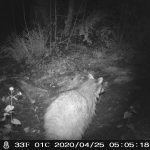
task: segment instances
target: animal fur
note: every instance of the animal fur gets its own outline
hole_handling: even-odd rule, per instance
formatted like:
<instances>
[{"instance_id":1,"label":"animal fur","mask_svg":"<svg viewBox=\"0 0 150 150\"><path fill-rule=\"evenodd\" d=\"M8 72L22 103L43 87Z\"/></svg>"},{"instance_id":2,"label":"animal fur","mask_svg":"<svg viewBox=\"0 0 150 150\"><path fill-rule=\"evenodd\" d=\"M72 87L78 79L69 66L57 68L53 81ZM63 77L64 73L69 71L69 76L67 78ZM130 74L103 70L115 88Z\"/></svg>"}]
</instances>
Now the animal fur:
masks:
<instances>
[{"instance_id":1,"label":"animal fur","mask_svg":"<svg viewBox=\"0 0 150 150\"><path fill-rule=\"evenodd\" d=\"M102 85L103 79L102 77L98 79L99 80L94 79L92 75L89 75L89 79L82 84L79 88L75 90L71 90L63 93L58 96L47 109L45 114L44 117L44 124L46 139L53 140L77 140L81 139L90 122L92 118L95 113L96 105L97 98L102 91L103 93Z\"/></svg>"}]
</instances>

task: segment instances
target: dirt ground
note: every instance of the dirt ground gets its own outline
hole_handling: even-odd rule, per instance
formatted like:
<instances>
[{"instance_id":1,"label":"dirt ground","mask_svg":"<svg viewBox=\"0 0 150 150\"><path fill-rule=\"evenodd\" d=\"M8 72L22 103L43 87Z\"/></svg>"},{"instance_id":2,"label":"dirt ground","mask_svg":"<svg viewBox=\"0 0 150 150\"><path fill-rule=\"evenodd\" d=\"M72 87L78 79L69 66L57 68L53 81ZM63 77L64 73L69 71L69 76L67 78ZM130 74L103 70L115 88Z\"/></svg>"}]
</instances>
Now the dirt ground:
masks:
<instances>
[{"instance_id":1,"label":"dirt ground","mask_svg":"<svg viewBox=\"0 0 150 150\"><path fill-rule=\"evenodd\" d=\"M144 71L149 70L144 67L143 70L141 67L139 73L137 68L135 73L131 72L130 76L128 74L122 76L121 74L113 79L109 76L108 78L104 78L109 81L110 86L109 84L108 88L102 98L102 100L97 106L97 110L95 118L87 131L85 136L84 139L104 139L108 140L113 139L124 140L129 140L131 139L136 140L138 139L143 140L150 139L150 115L149 117L150 112L149 105L150 107L149 86L149 73ZM129 79L127 80L126 81L123 77L123 76L127 78Z\"/></svg>"},{"instance_id":2,"label":"dirt ground","mask_svg":"<svg viewBox=\"0 0 150 150\"><path fill-rule=\"evenodd\" d=\"M99 75L104 77L105 82L107 82L107 86L105 90L105 93L101 96L100 100L97 104L96 110L96 114L93 119L83 138L85 140L91 140L95 139L97 140L104 139L109 140L116 139L120 140L127 139L150 139L150 112L149 105L150 107L149 84L149 73L145 72L146 68L142 69L138 67L133 69L126 67L127 69L120 67L111 67L96 73L97 78ZM48 104L44 103L42 98L38 97L35 102L28 99L28 96L23 93L16 101L13 101L13 105L15 106L15 110L13 114L20 122L20 124L15 124L10 126L10 119L9 115L5 121L0 121L0 139L20 139L29 140L33 139L35 140L44 139L43 119L44 111ZM8 105L9 101L8 97L10 93L9 88L12 86L19 91L21 91L17 84L15 80L1 76L0 79L0 118L4 118L4 108Z\"/></svg>"}]
</instances>

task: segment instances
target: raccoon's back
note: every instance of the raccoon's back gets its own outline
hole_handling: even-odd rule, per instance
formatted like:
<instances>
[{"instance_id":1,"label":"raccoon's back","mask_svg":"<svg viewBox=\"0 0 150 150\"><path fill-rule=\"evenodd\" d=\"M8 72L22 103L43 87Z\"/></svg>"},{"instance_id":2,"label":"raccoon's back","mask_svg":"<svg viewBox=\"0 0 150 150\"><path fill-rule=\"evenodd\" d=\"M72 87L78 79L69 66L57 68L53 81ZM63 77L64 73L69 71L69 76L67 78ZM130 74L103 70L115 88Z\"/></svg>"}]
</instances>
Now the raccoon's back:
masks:
<instances>
[{"instance_id":1,"label":"raccoon's back","mask_svg":"<svg viewBox=\"0 0 150 150\"><path fill-rule=\"evenodd\" d=\"M77 139L81 139L82 136L85 130L91 119L88 110L89 110L87 105L86 98L79 94L76 90L73 90L62 94L47 108L46 113L44 117L45 122L44 126L46 131L46 137L49 139L72 139L70 140Z\"/></svg>"}]
</instances>

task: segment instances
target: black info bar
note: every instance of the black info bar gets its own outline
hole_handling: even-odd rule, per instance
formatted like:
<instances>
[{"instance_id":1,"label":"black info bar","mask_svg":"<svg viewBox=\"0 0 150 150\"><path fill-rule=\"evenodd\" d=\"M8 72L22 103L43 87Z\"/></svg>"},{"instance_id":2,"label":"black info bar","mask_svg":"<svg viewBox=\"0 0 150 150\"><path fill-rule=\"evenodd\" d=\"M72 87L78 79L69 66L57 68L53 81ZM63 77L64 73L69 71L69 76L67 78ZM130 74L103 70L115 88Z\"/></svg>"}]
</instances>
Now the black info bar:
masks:
<instances>
[{"instance_id":1,"label":"black info bar","mask_svg":"<svg viewBox=\"0 0 150 150\"><path fill-rule=\"evenodd\" d=\"M41 150L61 149L78 149L76 150L83 149L98 149L107 150L112 149L110 150L128 149L132 150L133 149L141 149L139 150L146 149L150 149L150 140L112 140L106 140L82 141L76 141L68 140L63 141L59 140L60 141L39 140L38 141L32 140L21 140L15 141L17 140L1 140L0 143L0 149L3 150L14 150L18 149L18 150L22 149Z\"/></svg>"}]
</instances>

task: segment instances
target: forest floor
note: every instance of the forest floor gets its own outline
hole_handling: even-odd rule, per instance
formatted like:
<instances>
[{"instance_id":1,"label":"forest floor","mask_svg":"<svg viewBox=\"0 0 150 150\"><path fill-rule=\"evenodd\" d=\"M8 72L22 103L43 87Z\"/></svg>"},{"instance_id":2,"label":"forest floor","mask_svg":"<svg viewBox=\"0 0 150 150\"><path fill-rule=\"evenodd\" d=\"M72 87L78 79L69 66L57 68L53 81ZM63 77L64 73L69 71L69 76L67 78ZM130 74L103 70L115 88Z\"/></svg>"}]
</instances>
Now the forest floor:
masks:
<instances>
[{"instance_id":1,"label":"forest floor","mask_svg":"<svg viewBox=\"0 0 150 150\"><path fill-rule=\"evenodd\" d=\"M94 68L96 69L90 68L95 72L96 77L103 76L104 80L108 84L104 94L101 97L101 101L97 103L96 110L96 114L93 119L83 138L85 140L97 140L108 139L106 140L119 139L117 140L124 139L128 140L131 139L150 139L150 110L149 108L150 104L149 83L150 79L149 78L150 75L148 71L149 65L145 66L138 64L140 65L112 66L102 69ZM24 139L29 140L33 139L35 140L44 139L43 117L47 104L44 102L43 97L38 95L35 101L25 92L18 86L18 84L14 78L4 76L2 72L7 72L12 68L18 70L18 66L14 62L6 61L0 63L2 70L1 68L0 83L0 119L1 117L0 126L0 138L5 140L10 139L20 140ZM20 91L24 93L12 102L15 108L13 115L16 121L13 125L10 123L11 117L9 116L5 118L4 115L4 110L10 102L10 87L14 87L15 92ZM30 82L28 88L32 90L32 85Z\"/></svg>"}]
</instances>

